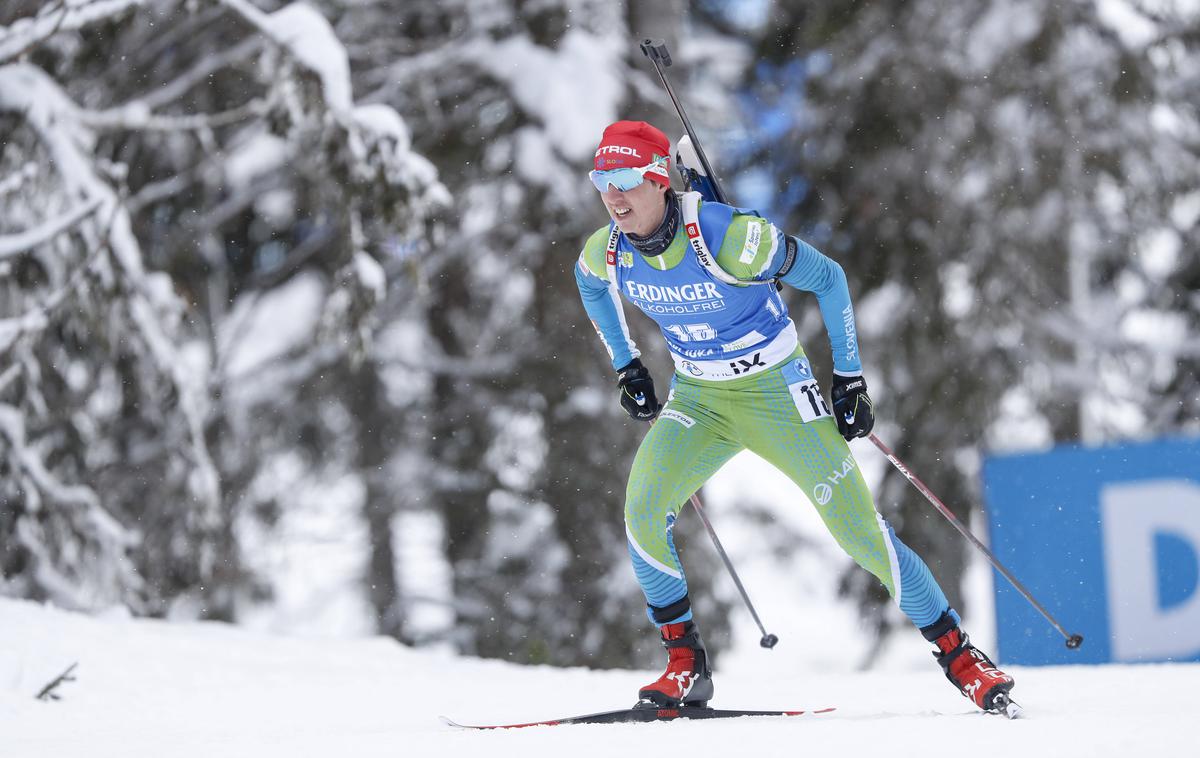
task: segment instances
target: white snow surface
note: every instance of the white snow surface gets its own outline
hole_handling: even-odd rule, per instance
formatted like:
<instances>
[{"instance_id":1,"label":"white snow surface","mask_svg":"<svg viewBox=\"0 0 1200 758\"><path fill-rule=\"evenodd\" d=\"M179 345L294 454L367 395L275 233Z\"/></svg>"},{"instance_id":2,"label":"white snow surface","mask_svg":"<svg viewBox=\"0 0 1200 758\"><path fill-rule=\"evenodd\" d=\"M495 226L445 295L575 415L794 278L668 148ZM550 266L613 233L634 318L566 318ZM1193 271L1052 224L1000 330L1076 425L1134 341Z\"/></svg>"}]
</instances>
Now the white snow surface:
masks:
<instances>
[{"instance_id":1,"label":"white snow surface","mask_svg":"<svg viewBox=\"0 0 1200 758\"><path fill-rule=\"evenodd\" d=\"M439 713L464 723L524 721L625 707L652 672L529 667L410 649L383 638L347 640L272 636L220 623L176 623L133 619L118 611L93 618L25 601L0 600L0 753L9 758L136 756L202 757L395 756L597 756L663 754L683 749L696 756L928 756L943 751L985 750L988 755L1082 757L1195 754L1192 698L1200 664L1014 669L1026 718L1014 722L979 713L948 686L931 660L917 671L821 674L781 665L780 649L718 670L716 707L803 709L837 706L836 712L792 718L553 727L465 733L440 723ZM33 695L75 661L75 679L58 686L59 701L37 701Z\"/></svg>"}]
</instances>

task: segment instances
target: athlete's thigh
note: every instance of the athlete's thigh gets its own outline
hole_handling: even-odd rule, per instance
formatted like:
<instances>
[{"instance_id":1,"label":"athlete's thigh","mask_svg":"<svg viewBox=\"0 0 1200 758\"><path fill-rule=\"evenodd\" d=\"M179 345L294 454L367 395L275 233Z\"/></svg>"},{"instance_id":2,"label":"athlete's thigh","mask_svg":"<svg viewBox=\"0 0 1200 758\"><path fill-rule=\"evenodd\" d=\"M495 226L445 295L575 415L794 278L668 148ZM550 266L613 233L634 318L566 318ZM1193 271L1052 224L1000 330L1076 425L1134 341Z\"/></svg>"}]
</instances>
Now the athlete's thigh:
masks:
<instances>
[{"instance_id":1,"label":"athlete's thigh","mask_svg":"<svg viewBox=\"0 0 1200 758\"><path fill-rule=\"evenodd\" d=\"M627 486L625 514L627 530L640 546L656 558L665 562L670 556L667 527L693 493L742 447L729 439L723 428L723 422L713 409L705 406L706 397L702 390L678 386L671 399L643 440L635 457Z\"/></svg>"},{"instance_id":2,"label":"athlete's thigh","mask_svg":"<svg viewBox=\"0 0 1200 758\"><path fill-rule=\"evenodd\" d=\"M816 508L827 528L847 553L890 586L891 559L871 494L846 441L842 438L805 358L791 360L782 370L769 372L756 392L740 403L736 411L738 437L745 446L779 469L801 488Z\"/></svg>"}]
</instances>

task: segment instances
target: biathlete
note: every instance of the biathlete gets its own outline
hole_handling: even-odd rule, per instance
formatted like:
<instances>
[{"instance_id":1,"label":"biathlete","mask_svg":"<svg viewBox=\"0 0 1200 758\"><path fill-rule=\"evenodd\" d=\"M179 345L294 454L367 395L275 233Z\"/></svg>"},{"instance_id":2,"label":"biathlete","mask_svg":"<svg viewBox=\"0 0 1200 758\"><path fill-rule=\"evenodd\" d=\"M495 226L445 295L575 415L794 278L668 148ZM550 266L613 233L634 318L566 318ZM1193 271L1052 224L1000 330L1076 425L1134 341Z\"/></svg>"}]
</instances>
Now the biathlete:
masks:
<instances>
[{"instance_id":1,"label":"biathlete","mask_svg":"<svg viewBox=\"0 0 1200 758\"><path fill-rule=\"evenodd\" d=\"M836 541L858 564L875 575L929 642L948 679L982 710L997 710L997 697L1010 691L1015 683L970 642L956 613L922 559L904 544L879 513L846 441L870 434L874 415L862 369L847 282L842 267L803 241L785 234L755 212L701 200L698 192L678 194L670 188L670 144L664 132L645 122L618 121L604 130L590 176L613 222L589 237L575 267L582 301L617 371L620 402L633 419L656 420L638 448L626 490L625 523L632 566L669 657L664 674L639 691L639 700L664 707L707 704L714 692L711 668L691 608L685 574L673 544L672 529L681 507L704 482L738 451L750 449L782 471L807 494ZM825 401L775 282L814 293L833 347L832 411ZM658 323L676 365L670 395L663 406L625 323L621 297Z\"/></svg>"}]
</instances>

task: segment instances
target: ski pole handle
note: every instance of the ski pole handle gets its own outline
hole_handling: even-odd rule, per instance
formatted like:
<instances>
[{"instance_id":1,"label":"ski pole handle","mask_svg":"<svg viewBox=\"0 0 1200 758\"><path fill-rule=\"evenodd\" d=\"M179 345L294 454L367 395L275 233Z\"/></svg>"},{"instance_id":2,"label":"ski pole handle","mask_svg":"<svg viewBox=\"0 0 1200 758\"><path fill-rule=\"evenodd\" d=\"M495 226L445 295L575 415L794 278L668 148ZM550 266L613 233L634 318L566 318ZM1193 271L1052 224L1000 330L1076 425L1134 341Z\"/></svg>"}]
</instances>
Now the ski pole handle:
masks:
<instances>
[{"instance_id":1,"label":"ski pole handle","mask_svg":"<svg viewBox=\"0 0 1200 758\"><path fill-rule=\"evenodd\" d=\"M664 40L660 39L655 40L647 38L642 41L641 46L642 51L650 60L656 64L661 63L662 67L666 68L672 66L672 60Z\"/></svg>"}]
</instances>

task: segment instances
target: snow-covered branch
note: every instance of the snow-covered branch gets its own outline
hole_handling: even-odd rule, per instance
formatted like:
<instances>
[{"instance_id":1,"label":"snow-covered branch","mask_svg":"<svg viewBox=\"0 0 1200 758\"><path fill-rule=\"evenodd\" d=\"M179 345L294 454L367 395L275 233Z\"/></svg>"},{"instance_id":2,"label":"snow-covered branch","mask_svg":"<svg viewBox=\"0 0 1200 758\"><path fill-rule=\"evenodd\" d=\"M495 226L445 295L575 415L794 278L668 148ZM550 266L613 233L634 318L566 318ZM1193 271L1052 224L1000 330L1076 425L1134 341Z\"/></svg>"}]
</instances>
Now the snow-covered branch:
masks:
<instances>
[{"instance_id":1,"label":"snow-covered branch","mask_svg":"<svg viewBox=\"0 0 1200 758\"><path fill-rule=\"evenodd\" d=\"M29 161L22 165L20 169L4 179L0 180L0 199L8 194L18 191L26 183L36 176L38 168L35 162Z\"/></svg>"},{"instance_id":2,"label":"snow-covered branch","mask_svg":"<svg viewBox=\"0 0 1200 758\"><path fill-rule=\"evenodd\" d=\"M80 122L94 129L109 130L174 131L205 130L240 122L265 113L268 106L264 100L252 100L243 105L217 113L185 115L180 116L151 114L142 101L134 101L122 107L101 112L81 110L77 114Z\"/></svg>"},{"instance_id":3,"label":"snow-covered branch","mask_svg":"<svg viewBox=\"0 0 1200 758\"><path fill-rule=\"evenodd\" d=\"M45 310L39 307L31 310L17 317L0 319L0 352L7 350L20 335L40 331L46 328L49 323L46 316Z\"/></svg>"},{"instance_id":4,"label":"snow-covered branch","mask_svg":"<svg viewBox=\"0 0 1200 758\"><path fill-rule=\"evenodd\" d=\"M0 63L21 54L37 44L60 32L77 30L91 24L119 14L132 7L142 5L146 0L65 0L47 5L34 17L20 19L8 27L0 27Z\"/></svg>"},{"instance_id":5,"label":"snow-covered branch","mask_svg":"<svg viewBox=\"0 0 1200 758\"><path fill-rule=\"evenodd\" d=\"M7 350L18 337L28 336L46 329L50 324L52 315L76 289L85 273L93 266L98 256L108 245L103 240L107 238L107 230L101 237L102 238L84 258L81 264L65 278L65 282L52 291L49 295L41 297L39 301L20 316L0 320L0 352ZM106 230L111 227L112 214L110 213L106 223ZM0 381L0 390L4 383Z\"/></svg>"},{"instance_id":6,"label":"snow-covered branch","mask_svg":"<svg viewBox=\"0 0 1200 758\"><path fill-rule=\"evenodd\" d=\"M196 472L193 482L195 497L208 505L210 518L214 518L219 496L218 480L208 453L203 431L204 411L201 393L204 385L185 370L185 364L164 327L176 321L183 307L164 276L145 272L139 244L133 233L131 220L116 191L96 172L92 156L84 150L94 142L94 136L77 119L79 109L42 70L27 64L0 65L0 110L22 114L52 156L67 195L85 198L85 202L106 209L112 220L106 229L92 229L92 238L102 231L108 248L119 265L124 279L132 293L127 308L139 335L149 349L163 375L170 377L178 392L180 410L187 422Z\"/></svg>"},{"instance_id":7,"label":"snow-covered branch","mask_svg":"<svg viewBox=\"0 0 1200 758\"><path fill-rule=\"evenodd\" d=\"M181 192L196 181L198 171L194 169L156 182L152 182L144 185L127 201L126 205L131 213L136 213L143 207L156 203Z\"/></svg>"},{"instance_id":8,"label":"snow-covered branch","mask_svg":"<svg viewBox=\"0 0 1200 758\"><path fill-rule=\"evenodd\" d=\"M392 107L380 104L356 105L353 98L348 54L327 20L312 7L302 2L294 2L270 14L261 11L245 0L219 0L256 28L291 59L318 79L327 114L347 131L350 152L357 164L357 172L365 177L381 171L389 182L406 186L432 206L449 205L449 194L437 179L437 172L429 161L411 150L411 135L403 120Z\"/></svg>"},{"instance_id":9,"label":"snow-covered branch","mask_svg":"<svg viewBox=\"0 0 1200 758\"><path fill-rule=\"evenodd\" d=\"M18 364L14 363L0 373L0 393L3 393L7 388L17 377L20 373L20 368Z\"/></svg>"},{"instance_id":10,"label":"snow-covered branch","mask_svg":"<svg viewBox=\"0 0 1200 758\"><path fill-rule=\"evenodd\" d=\"M27 441L23 415L15 408L7 404L0 404L0 436L4 437L10 447L9 458L16 464L18 473L27 476L49 500L64 505L77 507L86 510L88 523L94 527L97 537L124 547L136 544L137 534L123 527L104 507L98 495L92 488L84 485L63 483L51 473L35 446Z\"/></svg>"},{"instance_id":11,"label":"snow-covered branch","mask_svg":"<svg viewBox=\"0 0 1200 758\"><path fill-rule=\"evenodd\" d=\"M353 104L350 82L348 56L329 23L319 12L304 3L296 2L268 15L245 0L219 0L225 5L239 14L276 45L287 51L289 55L320 79L327 106L334 112L348 113Z\"/></svg>"},{"instance_id":12,"label":"snow-covered branch","mask_svg":"<svg viewBox=\"0 0 1200 758\"><path fill-rule=\"evenodd\" d=\"M81 203L71 210L57 217L50 219L36 227L19 233L8 235L0 235L0 260L24 253L64 232L90 216L99 208L102 202L100 198L94 198L89 201Z\"/></svg>"},{"instance_id":13,"label":"snow-covered branch","mask_svg":"<svg viewBox=\"0 0 1200 758\"><path fill-rule=\"evenodd\" d=\"M260 38L255 36L245 39L228 49L203 57L194 65L175 79L152 90L138 100L144 110L151 111L176 100L184 95L194 87L206 81L215 73L249 57L261 49L264 41Z\"/></svg>"}]
</instances>

